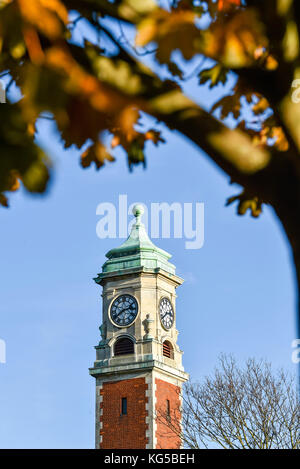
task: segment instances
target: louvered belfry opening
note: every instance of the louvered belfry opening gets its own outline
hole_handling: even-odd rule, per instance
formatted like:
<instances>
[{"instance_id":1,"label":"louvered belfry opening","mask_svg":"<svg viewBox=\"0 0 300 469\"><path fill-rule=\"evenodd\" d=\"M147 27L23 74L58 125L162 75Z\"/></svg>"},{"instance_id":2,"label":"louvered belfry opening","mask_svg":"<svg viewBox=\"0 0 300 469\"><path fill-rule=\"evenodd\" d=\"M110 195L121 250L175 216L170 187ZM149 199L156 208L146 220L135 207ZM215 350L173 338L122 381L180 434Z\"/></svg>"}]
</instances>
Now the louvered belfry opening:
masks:
<instances>
[{"instance_id":1,"label":"louvered belfry opening","mask_svg":"<svg viewBox=\"0 0 300 469\"><path fill-rule=\"evenodd\" d=\"M132 340L126 337L125 337L117 340L114 347L114 356L117 356L130 354L134 354L134 344Z\"/></svg>"},{"instance_id":2,"label":"louvered belfry opening","mask_svg":"<svg viewBox=\"0 0 300 469\"><path fill-rule=\"evenodd\" d=\"M168 341L164 341L163 344L163 356L167 357L168 358L173 359L174 357L173 347L171 343Z\"/></svg>"}]
</instances>

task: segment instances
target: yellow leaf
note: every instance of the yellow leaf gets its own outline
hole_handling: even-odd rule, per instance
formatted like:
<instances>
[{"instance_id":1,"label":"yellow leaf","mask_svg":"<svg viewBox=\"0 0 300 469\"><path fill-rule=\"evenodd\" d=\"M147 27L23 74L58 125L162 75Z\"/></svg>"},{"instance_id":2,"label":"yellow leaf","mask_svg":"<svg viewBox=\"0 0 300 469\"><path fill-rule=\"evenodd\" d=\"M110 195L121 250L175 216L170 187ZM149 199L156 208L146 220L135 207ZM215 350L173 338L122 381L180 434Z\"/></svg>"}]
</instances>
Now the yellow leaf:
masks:
<instances>
[{"instance_id":1,"label":"yellow leaf","mask_svg":"<svg viewBox=\"0 0 300 469\"><path fill-rule=\"evenodd\" d=\"M196 39L200 36L200 32L195 24L195 13L190 10L173 10L170 12L159 8L150 15L139 24L136 39L136 45L140 46L144 46L150 42L155 41L159 47L156 53L156 57L160 63L169 63L171 55L174 50L180 50L183 56L186 60L190 60L196 53L195 46Z\"/></svg>"},{"instance_id":2,"label":"yellow leaf","mask_svg":"<svg viewBox=\"0 0 300 469\"><path fill-rule=\"evenodd\" d=\"M198 45L199 51L221 62L228 68L235 67L244 67L254 64L259 54L266 49L268 42L263 32L263 27L254 9L248 8L246 11L242 10L234 15L212 24L208 30L203 32L203 39Z\"/></svg>"},{"instance_id":3,"label":"yellow leaf","mask_svg":"<svg viewBox=\"0 0 300 469\"><path fill-rule=\"evenodd\" d=\"M276 70L278 67L278 61L271 55L270 55L266 58L265 65L266 69L269 70Z\"/></svg>"},{"instance_id":4,"label":"yellow leaf","mask_svg":"<svg viewBox=\"0 0 300 469\"><path fill-rule=\"evenodd\" d=\"M135 41L136 45L142 47L153 41L156 35L157 31L157 25L155 19L151 18L147 18L139 25L137 35Z\"/></svg>"}]
</instances>

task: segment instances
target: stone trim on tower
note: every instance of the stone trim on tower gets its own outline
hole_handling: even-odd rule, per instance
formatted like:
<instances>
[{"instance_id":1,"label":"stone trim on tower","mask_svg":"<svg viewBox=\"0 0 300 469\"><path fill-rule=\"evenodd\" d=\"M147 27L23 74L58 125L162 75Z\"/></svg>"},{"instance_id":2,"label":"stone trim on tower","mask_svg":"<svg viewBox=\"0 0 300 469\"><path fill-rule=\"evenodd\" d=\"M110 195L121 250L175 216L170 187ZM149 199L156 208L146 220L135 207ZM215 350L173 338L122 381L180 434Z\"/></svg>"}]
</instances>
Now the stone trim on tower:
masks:
<instances>
[{"instance_id":1,"label":"stone trim on tower","mask_svg":"<svg viewBox=\"0 0 300 469\"><path fill-rule=\"evenodd\" d=\"M155 411L154 411L156 404L156 387L155 382L154 375L151 371L146 378L146 382L148 385L148 389L146 392L146 396L148 397L148 401L146 407L148 414L146 418L148 425L148 429L147 434L148 438L148 442L145 449L152 449L156 448L156 426Z\"/></svg>"},{"instance_id":2,"label":"stone trim on tower","mask_svg":"<svg viewBox=\"0 0 300 469\"><path fill-rule=\"evenodd\" d=\"M96 385L96 402L95 423L95 445L96 449L100 449L102 440L101 432L102 428L102 412L103 414L102 405L103 397L101 393L102 387L103 389L103 385L102 383L98 385Z\"/></svg>"}]
</instances>

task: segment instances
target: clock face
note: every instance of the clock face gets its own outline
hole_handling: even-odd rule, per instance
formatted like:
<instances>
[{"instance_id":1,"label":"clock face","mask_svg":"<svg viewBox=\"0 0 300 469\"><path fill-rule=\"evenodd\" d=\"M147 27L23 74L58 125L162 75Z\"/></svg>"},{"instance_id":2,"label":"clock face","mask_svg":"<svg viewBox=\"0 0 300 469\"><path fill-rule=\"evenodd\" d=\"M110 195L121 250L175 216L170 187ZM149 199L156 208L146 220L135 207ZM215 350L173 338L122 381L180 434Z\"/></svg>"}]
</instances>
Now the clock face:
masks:
<instances>
[{"instance_id":1,"label":"clock face","mask_svg":"<svg viewBox=\"0 0 300 469\"><path fill-rule=\"evenodd\" d=\"M120 327L126 327L133 323L137 316L138 312L138 304L136 300L133 296L127 294L123 294L116 298L113 302L110 311L110 315L112 322L116 325Z\"/></svg>"},{"instance_id":2,"label":"clock face","mask_svg":"<svg viewBox=\"0 0 300 469\"><path fill-rule=\"evenodd\" d=\"M167 298L162 298L160 301L159 307L160 319L162 324L165 329L169 329L173 326L174 320L174 313L172 305L169 299Z\"/></svg>"}]
</instances>

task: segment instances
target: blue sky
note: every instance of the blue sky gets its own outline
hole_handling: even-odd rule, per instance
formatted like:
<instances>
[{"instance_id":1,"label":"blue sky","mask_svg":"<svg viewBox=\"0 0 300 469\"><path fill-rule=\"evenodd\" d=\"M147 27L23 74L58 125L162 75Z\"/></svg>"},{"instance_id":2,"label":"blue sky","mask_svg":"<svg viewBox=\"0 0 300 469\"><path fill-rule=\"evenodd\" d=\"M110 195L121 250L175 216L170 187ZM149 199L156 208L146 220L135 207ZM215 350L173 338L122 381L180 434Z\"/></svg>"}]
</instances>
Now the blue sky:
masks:
<instances>
[{"instance_id":1,"label":"blue sky","mask_svg":"<svg viewBox=\"0 0 300 469\"><path fill-rule=\"evenodd\" d=\"M88 374L88 367L92 365L95 357L94 345L99 341L99 326L101 322L101 289L91 280L101 269L107 251L121 243L123 239L100 240L96 235L97 214L96 207L103 201L117 204L119 194L127 194L129 204L138 201L150 206L150 202L203 202L205 206L205 243L201 250L187 250L183 239L155 240L156 244L171 253L179 275L186 279L178 290L177 307L177 325L180 345L184 352L184 366L194 380L213 371L220 353L233 353L241 363L249 357L266 358L276 367L283 367L296 373L296 366L291 363L291 343L295 336L295 297L293 271L286 239L270 208L266 207L260 219L236 216L234 207L224 208L226 198L239 192L239 187L229 186L229 178L219 171L202 152L175 132L163 131L167 142L158 148L148 145L147 169L137 168L129 174L124 155L119 151L117 162L97 172L93 169L82 170L79 165L79 152L73 149L64 151L51 124L44 121L39 125L39 140L52 157L55 172L47 197L32 197L21 191L11 197L11 209L0 211L1 242L0 303L0 339L6 340L7 362L0 365L0 448L92 448L94 444L94 380ZM200 98L207 103L211 100L205 87Z\"/></svg>"}]
</instances>

